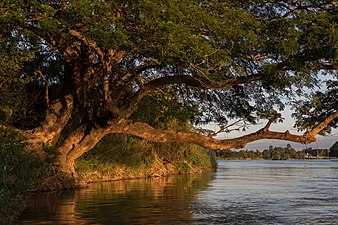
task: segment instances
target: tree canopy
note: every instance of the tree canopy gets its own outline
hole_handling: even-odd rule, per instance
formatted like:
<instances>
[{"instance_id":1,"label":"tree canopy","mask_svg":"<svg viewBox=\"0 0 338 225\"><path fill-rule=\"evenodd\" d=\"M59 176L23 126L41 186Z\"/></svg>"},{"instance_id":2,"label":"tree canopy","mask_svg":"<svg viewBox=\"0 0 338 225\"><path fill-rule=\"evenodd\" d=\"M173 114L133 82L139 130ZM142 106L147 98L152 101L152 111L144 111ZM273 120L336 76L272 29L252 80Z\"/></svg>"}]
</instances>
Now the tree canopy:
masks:
<instances>
[{"instance_id":1,"label":"tree canopy","mask_svg":"<svg viewBox=\"0 0 338 225\"><path fill-rule=\"evenodd\" d=\"M11 126L21 130L31 144L30 151L39 151L42 145L56 146L60 153L60 164L69 165L83 153L90 150L101 138L110 133L126 133L161 142L189 142L216 149L237 148L257 139L268 138L284 139L305 143L316 141L315 135L337 126L337 81L338 55L337 2L331 0L309 1L291 1L253 0L249 1L215 0L182 0L178 1L146 0L121 1L117 0L21 0L17 1L5 0L0 3L1 48L0 77L0 114L4 126ZM170 118L177 118L181 121L188 121L192 126L213 122L219 124L221 128L229 125L229 119L239 119L245 123L254 124L259 119L269 119L267 125L260 131L236 139L220 141L200 133L183 130L171 130L162 125ZM295 98L303 95L305 86L310 89L321 84L320 77L326 75L331 80L325 93L317 93L312 97L305 96L301 102L295 103L298 129L308 129L303 135L268 131L269 127L286 103L293 103Z\"/></svg>"}]
</instances>

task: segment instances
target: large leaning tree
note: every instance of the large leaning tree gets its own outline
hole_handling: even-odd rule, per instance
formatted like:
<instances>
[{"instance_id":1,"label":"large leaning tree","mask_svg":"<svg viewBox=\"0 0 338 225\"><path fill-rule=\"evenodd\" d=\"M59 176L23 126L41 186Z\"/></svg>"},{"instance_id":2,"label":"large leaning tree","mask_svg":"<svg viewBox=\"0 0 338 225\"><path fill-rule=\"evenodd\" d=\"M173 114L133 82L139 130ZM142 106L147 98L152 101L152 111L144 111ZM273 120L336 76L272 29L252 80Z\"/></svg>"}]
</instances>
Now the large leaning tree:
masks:
<instances>
[{"instance_id":1,"label":"large leaning tree","mask_svg":"<svg viewBox=\"0 0 338 225\"><path fill-rule=\"evenodd\" d=\"M59 154L58 163L62 172L75 173L73 161L91 149L107 134L128 134L158 142L184 142L197 144L212 149L238 148L258 139L277 139L308 143L315 141L317 134L337 125L338 108L330 99L337 102L337 84L333 81L337 78L338 58L338 3L332 0L298 1L253 0L249 1L227 0L75 0L3 0L0 4L0 52L1 56L0 75L0 112L3 128L14 128L28 139L27 152L35 152L44 158L46 147L55 147ZM151 99L168 99L180 107L194 111L189 121L194 125L216 123L225 131L231 119L238 119L244 123L254 123L259 119L268 119L266 126L257 132L233 139L221 140L197 131L191 132L154 127L137 116L146 102L151 104ZM308 98L301 98L304 108L297 103L298 128L306 129L303 135L270 131L269 126L278 116L278 110L282 109L288 98L291 103L294 96L302 94L303 87L311 88L319 84L320 78L326 75L332 80L326 93L317 93L317 103L322 99L322 104L313 105ZM159 109L154 107L152 111L158 113Z\"/></svg>"}]
</instances>

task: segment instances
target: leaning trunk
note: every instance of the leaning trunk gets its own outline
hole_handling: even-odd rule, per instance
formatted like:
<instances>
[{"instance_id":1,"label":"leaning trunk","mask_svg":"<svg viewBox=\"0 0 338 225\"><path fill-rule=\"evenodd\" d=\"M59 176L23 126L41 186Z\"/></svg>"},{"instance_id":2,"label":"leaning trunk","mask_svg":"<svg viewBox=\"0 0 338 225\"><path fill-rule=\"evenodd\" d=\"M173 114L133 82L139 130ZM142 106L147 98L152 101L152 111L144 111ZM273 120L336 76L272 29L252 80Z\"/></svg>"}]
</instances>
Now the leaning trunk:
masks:
<instances>
[{"instance_id":1,"label":"leaning trunk","mask_svg":"<svg viewBox=\"0 0 338 225\"><path fill-rule=\"evenodd\" d=\"M62 177L66 177L67 182L69 185L69 180L72 180L72 186L82 186L86 184L76 170L75 166L75 162L77 158L78 158L85 153L89 151L107 134L107 128L94 128L87 134L85 124L76 129L69 135L67 137L62 144L58 149L59 156L57 160L57 166L58 172Z\"/></svg>"}]
</instances>

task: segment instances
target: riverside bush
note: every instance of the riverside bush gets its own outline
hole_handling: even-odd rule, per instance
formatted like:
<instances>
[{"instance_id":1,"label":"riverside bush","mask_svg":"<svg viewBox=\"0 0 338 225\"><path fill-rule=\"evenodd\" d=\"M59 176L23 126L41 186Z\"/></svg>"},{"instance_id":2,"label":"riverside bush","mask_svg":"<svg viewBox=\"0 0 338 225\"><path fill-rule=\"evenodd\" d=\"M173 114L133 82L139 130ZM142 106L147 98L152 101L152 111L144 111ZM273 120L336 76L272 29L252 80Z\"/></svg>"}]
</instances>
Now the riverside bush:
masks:
<instances>
[{"instance_id":1,"label":"riverside bush","mask_svg":"<svg viewBox=\"0 0 338 225\"><path fill-rule=\"evenodd\" d=\"M215 167L215 161L211 153L205 149L196 145L177 143L171 143L167 144L159 143L154 143L150 141L128 135L109 135L100 141L93 149L93 150L83 155L77 162L77 167L80 173L92 173L101 174L97 177L103 176L125 178L147 176L150 175L154 169L163 170L167 167L172 166L173 170L170 173L181 173L205 170L209 170Z\"/></svg>"},{"instance_id":2,"label":"riverside bush","mask_svg":"<svg viewBox=\"0 0 338 225\"><path fill-rule=\"evenodd\" d=\"M24 151L26 144L23 138L15 132L7 129L5 130L0 127L0 222L7 224L14 222L25 206L24 201L27 196L27 192L34 188L37 183L47 174L45 166L35 154L26 154Z\"/></svg>"}]
</instances>

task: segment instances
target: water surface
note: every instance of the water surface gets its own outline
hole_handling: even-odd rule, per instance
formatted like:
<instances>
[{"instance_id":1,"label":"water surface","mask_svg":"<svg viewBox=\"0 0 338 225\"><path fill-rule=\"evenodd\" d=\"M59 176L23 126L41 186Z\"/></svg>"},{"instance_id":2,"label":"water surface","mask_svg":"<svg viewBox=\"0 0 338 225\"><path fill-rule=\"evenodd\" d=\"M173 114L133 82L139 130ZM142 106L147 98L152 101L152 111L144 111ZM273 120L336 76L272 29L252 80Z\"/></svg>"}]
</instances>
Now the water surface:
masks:
<instances>
[{"instance_id":1,"label":"water surface","mask_svg":"<svg viewBox=\"0 0 338 225\"><path fill-rule=\"evenodd\" d=\"M87 189L36 195L31 201L30 205L20 218L19 224L156 224L295 224L338 224L338 161L332 160L294 160L292 161L218 161L218 168L216 173L208 173L199 175L181 176L173 176L164 178L141 180L132 180L93 184Z\"/></svg>"},{"instance_id":2,"label":"water surface","mask_svg":"<svg viewBox=\"0 0 338 225\"><path fill-rule=\"evenodd\" d=\"M338 224L338 161L328 160L295 160L293 161L220 161L218 170L215 177L209 184L209 188L198 193L198 201L193 204L195 221L199 224L285 224Z\"/></svg>"}]
</instances>

